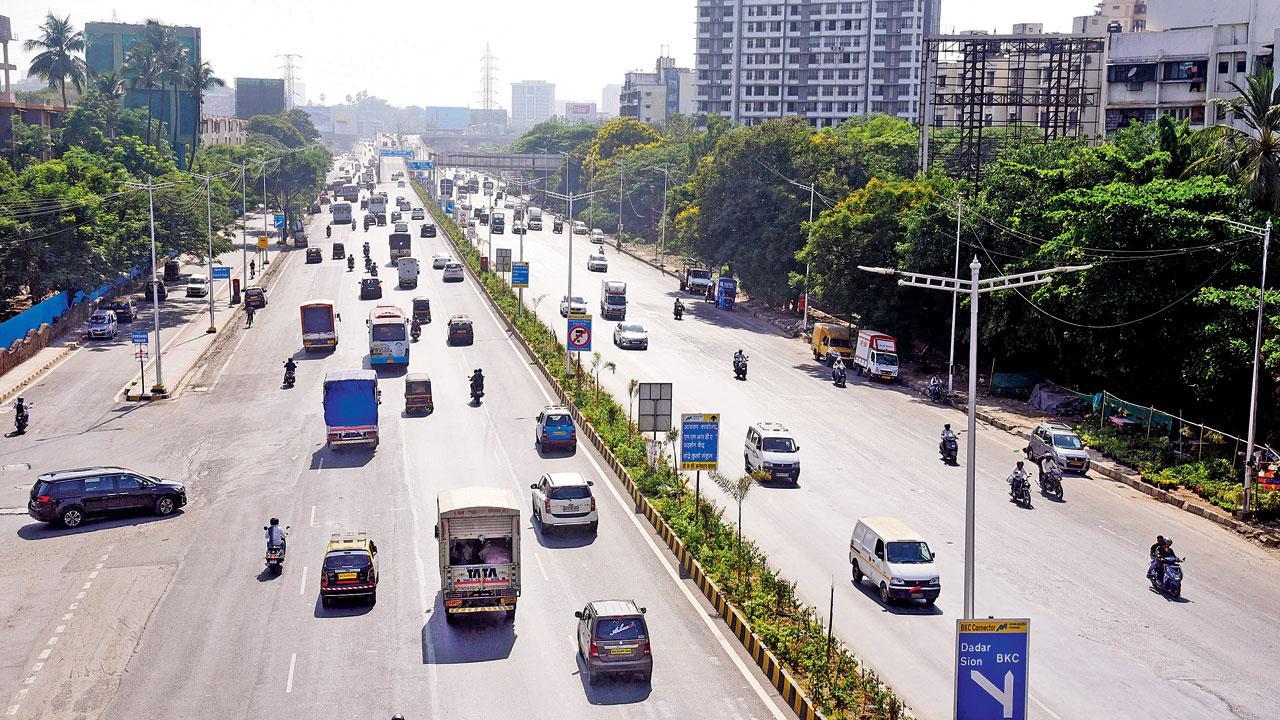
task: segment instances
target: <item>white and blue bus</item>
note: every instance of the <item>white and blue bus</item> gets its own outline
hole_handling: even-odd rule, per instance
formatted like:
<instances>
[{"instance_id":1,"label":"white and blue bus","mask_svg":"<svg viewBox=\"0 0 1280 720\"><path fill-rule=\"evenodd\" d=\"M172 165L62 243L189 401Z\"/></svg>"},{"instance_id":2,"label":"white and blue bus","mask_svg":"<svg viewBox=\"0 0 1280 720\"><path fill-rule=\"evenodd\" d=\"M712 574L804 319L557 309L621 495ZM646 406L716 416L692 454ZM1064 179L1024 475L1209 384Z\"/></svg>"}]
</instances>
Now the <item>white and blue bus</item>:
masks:
<instances>
[{"instance_id":1,"label":"white and blue bus","mask_svg":"<svg viewBox=\"0 0 1280 720\"><path fill-rule=\"evenodd\" d=\"M374 365L383 364L409 364L410 348L408 322L403 313L396 305L378 305L371 311L367 322L369 330L370 364Z\"/></svg>"},{"instance_id":2,"label":"white and blue bus","mask_svg":"<svg viewBox=\"0 0 1280 720\"><path fill-rule=\"evenodd\" d=\"M348 224L352 222L352 205L348 202L335 202L330 205L332 216L331 223L342 225Z\"/></svg>"}]
</instances>

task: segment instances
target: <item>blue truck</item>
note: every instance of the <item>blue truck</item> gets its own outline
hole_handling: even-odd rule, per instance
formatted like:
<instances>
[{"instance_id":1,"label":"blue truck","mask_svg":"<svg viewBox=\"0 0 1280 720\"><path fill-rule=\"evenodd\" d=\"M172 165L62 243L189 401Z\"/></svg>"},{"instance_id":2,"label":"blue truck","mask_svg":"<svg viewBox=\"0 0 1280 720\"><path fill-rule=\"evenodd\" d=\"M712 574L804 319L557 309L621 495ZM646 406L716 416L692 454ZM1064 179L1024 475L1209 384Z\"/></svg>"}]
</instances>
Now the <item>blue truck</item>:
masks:
<instances>
[{"instance_id":1,"label":"blue truck","mask_svg":"<svg viewBox=\"0 0 1280 720\"><path fill-rule=\"evenodd\" d=\"M378 411L380 392L377 387L377 374L372 370L359 370L337 371L327 373L323 385L323 399L324 415L327 431L326 445L337 452L349 445L367 445L371 448L376 448L379 442Z\"/></svg>"}]
</instances>

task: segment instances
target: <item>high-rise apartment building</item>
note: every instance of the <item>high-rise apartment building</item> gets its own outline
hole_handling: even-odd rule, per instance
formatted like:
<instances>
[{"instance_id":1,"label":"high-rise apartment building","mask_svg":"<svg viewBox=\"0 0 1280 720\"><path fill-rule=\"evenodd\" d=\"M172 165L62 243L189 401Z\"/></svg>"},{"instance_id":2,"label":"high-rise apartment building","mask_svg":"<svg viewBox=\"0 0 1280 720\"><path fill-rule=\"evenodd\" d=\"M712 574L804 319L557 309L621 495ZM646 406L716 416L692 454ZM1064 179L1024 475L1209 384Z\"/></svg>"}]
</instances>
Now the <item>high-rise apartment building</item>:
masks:
<instances>
[{"instance_id":1,"label":"high-rise apartment building","mask_svg":"<svg viewBox=\"0 0 1280 720\"><path fill-rule=\"evenodd\" d=\"M940 0L861 0L850 2L820 2L816 0L697 0L696 79L698 112L719 114L736 122L751 124L789 115L805 116L813 126L830 126L856 115L883 113L915 121L919 115L920 62L924 36L939 34Z\"/></svg>"},{"instance_id":2,"label":"high-rise apartment building","mask_svg":"<svg viewBox=\"0 0 1280 720\"><path fill-rule=\"evenodd\" d=\"M1072 33L1097 35L1113 32L1139 32L1147 29L1147 0L1106 0L1099 2L1093 15L1073 17ZM1153 0L1157 2L1179 2L1179 0Z\"/></svg>"},{"instance_id":3,"label":"high-rise apartment building","mask_svg":"<svg viewBox=\"0 0 1280 720\"><path fill-rule=\"evenodd\" d=\"M551 118L554 113L555 84L540 80L528 80L511 84L511 111L510 124L513 129L524 130Z\"/></svg>"},{"instance_id":4,"label":"high-rise apartment building","mask_svg":"<svg viewBox=\"0 0 1280 720\"><path fill-rule=\"evenodd\" d=\"M693 71L687 68L677 68L673 59L665 56L657 58L654 71L633 71L625 74L625 81L620 94L619 115L633 118L645 123L662 123L675 114L693 115L697 110Z\"/></svg>"}]
</instances>

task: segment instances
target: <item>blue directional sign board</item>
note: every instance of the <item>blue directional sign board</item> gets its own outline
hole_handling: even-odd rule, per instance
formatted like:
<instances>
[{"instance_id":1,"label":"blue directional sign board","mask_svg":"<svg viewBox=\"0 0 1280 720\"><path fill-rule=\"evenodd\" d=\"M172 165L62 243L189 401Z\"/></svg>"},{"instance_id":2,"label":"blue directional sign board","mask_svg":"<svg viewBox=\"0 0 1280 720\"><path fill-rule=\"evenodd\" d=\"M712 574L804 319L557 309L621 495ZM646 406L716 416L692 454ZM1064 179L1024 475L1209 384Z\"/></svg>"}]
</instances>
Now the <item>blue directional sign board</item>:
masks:
<instances>
[{"instance_id":1,"label":"blue directional sign board","mask_svg":"<svg viewBox=\"0 0 1280 720\"><path fill-rule=\"evenodd\" d=\"M397 149L385 148L380 151L381 156L386 157L397 157L408 158L413 156L413 152L411 150L403 149Z\"/></svg>"},{"instance_id":2,"label":"blue directional sign board","mask_svg":"<svg viewBox=\"0 0 1280 720\"><path fill-rule=\"evenodd\" d=\"M719 416L717 412L709 414L681 414L680 453L682 470L716 470L718 466L718 448Z\"/></svg>"},{"instance_id":3,"label":"blue directional sign board","mask_svg":"<svg viewBox=\"0 0 1280 720\"><path fill-rule=\"evenodd\" d=\"M529 287L529 263L518 261L512 263L511 276L511 285L515 288L525 288Z\"/></svg>"},{"instance_id":4,"label":"blue directional sign board","mask_svg":"<svg viewBox=\"0 0 1280 720\"><path fill-rule=\"evenodd\" d=\"M1029 619L1012 619L957 620L957 650L954 720L1026 720L1029 693L1028 680Z\"/></svg>"},{"instance_id":5,"label":"blue directional sign board","mask_svg":"<svg viewBox=\"0 0 1280 720\"><path fill-rule=\"evenodd\" d=\"M212 266L212 279L216 280L221 279L230 279L231 275L230 273L231 269L229 266Z\"/></svg>"},{"instance_id":6,"label":"blue directional sign board","mask_svg":"<svg viewBox=\"0 0 1280 720\"><path fill-rule=\"evenodd\" d=\"M452 214L454 211L454 201L450 199L445 201L445 209L446 213Z\"/></svg>"},{"instance_id":7,"label":"blue directional sign board","mask_svg":"<svg viewBox=\"0 0 1280 720\"><path fill-rule=\"evenodd\" d=\"M567 336L567 350L575 352L591 352L591 316L586 316L572 316L568 317Z\"/></svg>"},{"instance_id":8,"label":"blue directional sign board","mask_svg":"<svg viewBox=\"0 0 1280 720\"><path fill-rule=\"evenodd\" d=\"M433 164L432 161L409 161L407 164L407 168L411 170L429 170L433 168Z\"/></svg>"},{"instance_id":9,"label":"blue directional sign board","mask_svg":"<svg viewBox=\"0 0 1280 720\"><path fill-rule=\"evenodd\" d=\"M131 343L144 345L149 343L149 333L146 331L131 331Z\"/></svg>"},{"instance_id":10,"label":"blue directional sign board","mask_svg":"<svg viewBox=\"0 0 1280 720\"><path fill-rule=\"evenodd\" d=\"M274 217L274 226L277 228L285 228L285 216L282 214L275 214Z\"/></svg>"}]
</instances>

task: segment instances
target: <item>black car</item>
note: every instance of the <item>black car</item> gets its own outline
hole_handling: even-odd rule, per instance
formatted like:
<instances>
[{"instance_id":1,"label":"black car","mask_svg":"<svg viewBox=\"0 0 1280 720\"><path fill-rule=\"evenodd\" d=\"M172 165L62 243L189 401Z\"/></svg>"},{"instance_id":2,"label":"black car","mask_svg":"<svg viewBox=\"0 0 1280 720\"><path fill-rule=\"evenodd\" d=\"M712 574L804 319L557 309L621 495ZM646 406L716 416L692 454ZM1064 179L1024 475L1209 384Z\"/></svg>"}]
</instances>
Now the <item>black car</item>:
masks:
<instances>
[{"instance_id":1,"label":"black car","mask_svg":"<svg viewBox=\"0 0 1280 720\"><path fill-rule=\"evenodd\" d=\"M321 263L323 259L321 249L317 247L309 247L306 252L306 263L310 264L315 263Z\"/></svg>"},{"instance_id":2,"label":"black car","mask_svg":"<svg viewBox=\"0 0 1280 720\"><path fill-rule=\"evenodd\" d=\"M435 225L431 223L425 223L420 228L420 237L425 238L429 238L436 237L437 233L437 230Z\"/></svg>"},{"instance_id":3,"label":"black car","mask_svg":"<svg viewBox=\"0 0 1280 720\"><path fill-rule=\"evenodd\" d=\"M377 226L387 226L387 218L386 213L382 212L376 214Z\"/></svg>"},{"instance_id":4,"label":"black car","mask_svg":"<svg viewBox=\"0 0 1280 720\"><path fill-rule=\"evenodd\" d=\"M144 301L149 301L153 299L153 290L158 300L162 302L166 300L167 296L167 288L162 280L157 279L145 282L143 286Z\"/></svg>"},{"instance_id":5,"label":"black car","mask_svg":"<svg viewBox=\"0 0 1280 720\"><path fill-rule=\"evenodd\" d=\"M136 305L132 299L128 297L121 296L114 299L104 307L105 309L115 311L118 322L132 322L135 318L137 314L137 310Z\"/></svg>"},{"instance_id":6,"label":"black car","mask_svg":"<svg viewBox=\"0 0 1280 720\"><path fill-rule=\"evenodd\" d=\"M382 298L382 286L380 278L363 278L360 282L359 300L362 300Z\"/></svg>"},{"instance_id":7,"label":"black car","mask_svg":"<svg viewBox=\"0 0 1280 720\"><path fill-rule=\"evenodd\" d=\"M162 516L169 515L186 504L187 498L184 485L178 483L144 475L119 467L92 467L51 472L40 475L31 489L28 511L34 519L71 528L78 527L86 518L120 512L147 510Z\"/></svg>"}]
</instances>

